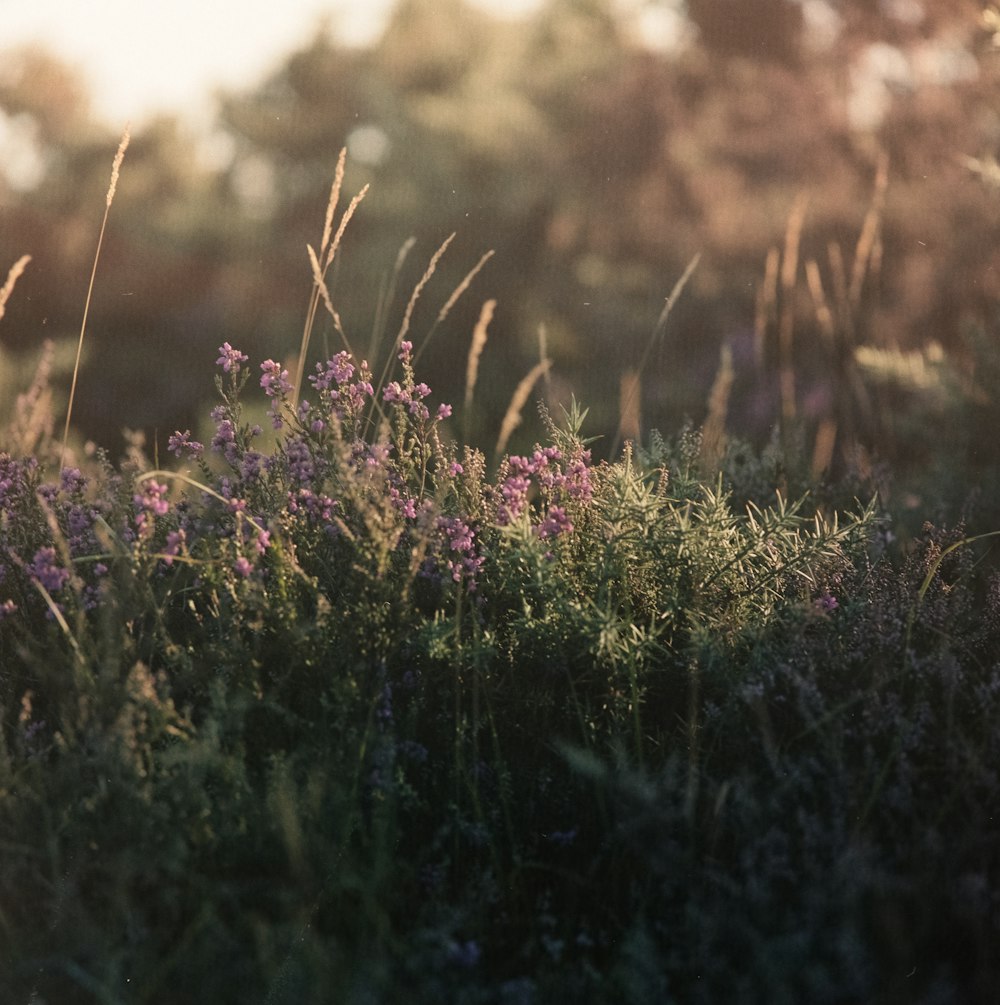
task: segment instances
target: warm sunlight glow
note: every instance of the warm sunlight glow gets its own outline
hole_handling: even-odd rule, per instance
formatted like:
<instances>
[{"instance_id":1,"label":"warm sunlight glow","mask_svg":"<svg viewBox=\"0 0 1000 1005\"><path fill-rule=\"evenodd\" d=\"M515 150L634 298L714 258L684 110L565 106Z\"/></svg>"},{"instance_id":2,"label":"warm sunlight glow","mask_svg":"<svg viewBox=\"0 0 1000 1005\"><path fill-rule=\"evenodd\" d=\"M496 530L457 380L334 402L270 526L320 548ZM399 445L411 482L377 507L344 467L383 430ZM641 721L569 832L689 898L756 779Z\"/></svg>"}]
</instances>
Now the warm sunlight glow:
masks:
<instances>
[{"instance_id":1,"label":"warm sunlight glow","mask_svg":"<svg viewBox=\"0 0 1000 1005\"><path fill-rule=\"evenodd\" d=\"M203 98L215 88L249 86L292 49L306 41L317 25L327 18L340 39L352 44L363 44L376 36L393 4L391 0L285 0L280 4L258 0L172 0L169 4L138 0L36 0L26 3L0 2L0 49L24 43L40 43L84 73L90 87L95 115L117 127L126 120L136 123L155 111L166 110L202 120L212 115ZM482 0L477 4L495 14L513 16L532 10L539 0Z\"/></svg>"}]
</instances>

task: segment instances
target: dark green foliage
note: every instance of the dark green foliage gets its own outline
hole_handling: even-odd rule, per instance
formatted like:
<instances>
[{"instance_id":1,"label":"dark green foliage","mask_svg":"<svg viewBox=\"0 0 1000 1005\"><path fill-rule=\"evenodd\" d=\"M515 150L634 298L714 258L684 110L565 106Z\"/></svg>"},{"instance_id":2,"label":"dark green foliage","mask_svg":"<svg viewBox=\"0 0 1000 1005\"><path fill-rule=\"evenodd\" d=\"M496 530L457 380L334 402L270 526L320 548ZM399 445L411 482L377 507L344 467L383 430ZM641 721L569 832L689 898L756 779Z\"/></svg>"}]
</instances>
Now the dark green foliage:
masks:
<instances>
[{"instance_id":1,"label":"dark green foliage","mask_svg":"<svg viewBox=\"0 0 1000 1005\"><path fill-rule=\"evenodd\" d=\"M50 483L47 464L4 455L0 712L0 991L5 1002L417 1002L986 1002L1000 975L996 902L1000 837L993 807L1000 780L1000 593L981 561L987 544L928 527L905 556L886 550L886 516L870 507L838 519L766 489L777 455L727 454L720 477L704 482L696 435L594 466L575 410L531 456L506 458L491 480L480 457L443 444L402 345L403 379L357 395L358 412L290 412L277 370L267 390L284 427L266 456L240 410L245 378L236 350L215 417L218 460L192 474L155 472L137 450L119 473L102 464ZM339 394L356 381L342 357L327 364Z\"/></svg>"}]
</instances>

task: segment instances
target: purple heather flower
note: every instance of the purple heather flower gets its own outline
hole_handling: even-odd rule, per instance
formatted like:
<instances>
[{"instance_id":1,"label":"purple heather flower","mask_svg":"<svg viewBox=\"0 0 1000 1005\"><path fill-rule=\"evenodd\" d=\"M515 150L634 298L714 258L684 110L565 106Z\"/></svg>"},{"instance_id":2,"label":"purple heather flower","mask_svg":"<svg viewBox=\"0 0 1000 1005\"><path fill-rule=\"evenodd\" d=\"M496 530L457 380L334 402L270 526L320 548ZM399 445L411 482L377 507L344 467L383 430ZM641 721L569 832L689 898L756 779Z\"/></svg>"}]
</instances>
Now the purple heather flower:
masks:
<instances>
[{"instance_id":1,"label":"purple heather flower","mask_svg":"<svg viewBox=\"0 0 1000 1005\"><path fill-rule=\"evenodd\" d=\"M324 494L318 495L308 488L301 488L294 492L289 492L287 497L288 503L288 511L293 514L304 512L312 521L327 524L331 523L333 510L337 505L336 501Z\"/></svg>"},{"instance_id":2,"label":"purple heather flower","mask_svg":"<svg viewBox=\"0 0 1000 1005\"><path fill-rule=\"evenodd\" d=\"M383 390L383 400L389 403L408 401L408 397L403 390L398 381L392 381Z\"/></svg>"},{"instance_id":3,"label":"purple heather flower","mask_svg":"<svg viewBox=\"0 0 1000 1005\"><path fill-rule=\"evenodd\" d=\"M186 430L182 432L178 431L171 435L168 441L168 451L178 457L186 450L191 457L200 457L204 450L204 446L199 442L191 440L191 430Z\"/></svg>"},{"instance_id":4,"label":"purple heather flower","mask_svg":"<svg viewBox=\"0 0 1000 1005\"><path fill-rule=\"evenodd\" d=\"M405 363L410 362L413 347L412 342L405 340L400 343L400 350L398 355L398 359Z\"/></svg>"},{"instance_id":5,"label":"purple heather flower","mask_svg":"<svg viewBox=\"0 0 1000 1005\"><path fill-rule=\"evenodd\" d=\"M353 376L355 368L350 361L350 354L342 351L324 364L316 364L317 374L309 378L315 388L320 391L328 390L335 384L341 386L349 382Z\"/></svg>"},{"instance_id":6,"label":"purple heather flower","mask_svg":"<svg viewBox=\"0 0 1000 1005\"><path fill-rule=\"evenodd\" d=\"M86 480L78 468L65 468L61 471L60 480L62 491L67 494L71 494L83 490L86 485Z\"/></svg>"},{"instance_id":7,"label":"purple heather flower","mask_svg":"<svg viewBox=\"0 0 1000 1005\"><path fill-rule=\"evenodd\" d=\"M225 372L235 374L239 373L240 368L240 364L248 360L248 356L231 346L229 342L225 342L218 350L220 355L215 364L221 366Z\"/></svg>"},{"instance_id":8,"label":"purple heather flower","mask_svg":"<svg viewBox=\"0 0 1000 1005\"><path fill-rule=\"evenodd\" d=\"M37 551L28 570L41 585L50 593L56 592L64 586L70 575L69 571L56 564L56 552L54 547L43 547Z\"/></svg>"},{"instance_id":9,"label":"purple heather flower","mask_svg":"<svg viewBox=\"0 0 1000 1005\"><path fill-rule=\"evenodd\" d=\"M314 481L316 474L316 466L315 459L306 441L297 437L289 439L285 445L285 453L288 471L290 478L301 485L307 485Z\"/></svg>"},{"instance_id":10,"label":"purple heather flower","mask_svg":"<svg viewBox=\"0 0 1000 1005\"><path fill-rule=\"evenodd\" d=\"M248 578L251 574L253 570L253 566L249 560L243 556L240 556L233 565L233 571L243 578Z\"/></svg>"},{"instance_id":11,"label":"purple heather flower","mask_svg":"<svg viewBox=\"0 0 1000 1005\"><path fill-rule=\"evenodd\" d=\"M164 497L168 490L167 486L150 479L144 483L142 492L134 495L133 500L137 510L152 513L157 516L164 516L169 510L169 503Z\"/></svg>"},{"instance_id":12,"label":"purple heather flower","mask_svg":"<svg viewBox=\"0 0 1000 1005\"><path fill-rule=\"evenodd\" d=\"M438 406L437 413L437 420L443 420L449 418L452 414L452 405L442 403Z\"/></svg>"},{"instance_id":13,"label":"purple heather flower","mask_svg":"<svg viewBox=\"0 0 1000 1005\"><path fill-rule=\"evenodd\" d=\"M178 555L186 540L186 532L182 529L168 532L164 552L164 562L169 566L173 564L174 557Z\"/></svg>"},{"instance_id":14,"label":"purple heather flower","mask_svg":"<svg viewBox=\"0 0 1000 1005\"><path fill-rule=\"evenodd\" d=\"M227 418L218 418L216 432L211 440L211 445L214 450L224 452L228 460L235 444L235 429L232 421Z\"/></svg>"},{"instance_id":15,"label":"purple heather flower","mask_svg":"<svg viewBox=\"0 0 1000 1005\"><path fill-rule=\"evenodd\" d=\"M562 533L572 533L573 525L567 516L564 509L558 506L551 506L542 522L535 529L535 533L543 540L555 537Z\"/></svg>"},{"instance_id":16,"label":"purple heather flower","mask_svg":"<svg viewBox=\"0 0 1000 1005\"><path fill-rule=\"evenodd\" d=\"M244 455L241 462L240 471L242 478L246 481L251 481L257 478L260 474L263 464L265 460L264 455L256 451L248 450Z\"/></svg>"},{"instance_id":17,"label":"purple heather flower","mask_svg":"<svg viewBox=\"0 0 1000 1005\"><path fill-rule=\"evenodd\" d=\"M392 449L392 445L385 443L373 443L365 452L365 465L371 469L378 469L384 466L388 460Z\"/></svg>"},{"instance_id":18,"label":"purple heather flower","mask_svg":"<svg viewBox=\"0 0 1000 1005\"><path fill-rule=\"evenodd\" d=\"M260 386L269 397L283 397L292 391L292 387L288 380L288 371L281 368L279 363L269 359L260 364L262 375L260 379Z\"/></svg>"},{"instance_id":19,"label":"purple heather flower","mask_svg":"<svg viewBox=\"0 0 1000 1005\"><path fill-rule=\"evenodd\" d=\"M67 514L67 524L71 539L75 542L79 542L92 528L95 514L81 505L72 505Z\"/></svg>"},{"instance_id":20,"label":"purple heather flower","mask_svg":"<svg viewBox=\"0 0 1000 1005\"><path fill-rule=\"evenodd\" d=\"M813 602L813 607L817 612L825 614L836 610L839 606L838 600L825 589Z\"/></svg>"}]
</instances>

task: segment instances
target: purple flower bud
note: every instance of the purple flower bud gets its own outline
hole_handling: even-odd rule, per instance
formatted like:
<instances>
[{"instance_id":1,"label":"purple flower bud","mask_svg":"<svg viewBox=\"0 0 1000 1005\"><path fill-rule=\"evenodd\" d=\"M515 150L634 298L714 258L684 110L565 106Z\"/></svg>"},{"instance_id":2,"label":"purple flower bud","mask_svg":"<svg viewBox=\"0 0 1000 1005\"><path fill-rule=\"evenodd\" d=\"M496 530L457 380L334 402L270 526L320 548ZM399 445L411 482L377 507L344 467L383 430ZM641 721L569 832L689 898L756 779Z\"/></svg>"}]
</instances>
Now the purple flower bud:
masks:
<instances>
[{"instance_id":1,"label":"purple flower bud","mask_svg":"<svg viewBox=\"0 0 1000 1005\"><path fill-rule=\"evenodd\" d=\"M238 350L233 348L227 341L218 350L220 355L216 362L217 365L222 366L224 371L236 375L240 369L240 364L248 360L248 356Z\"/></svg>"}]
</instances>

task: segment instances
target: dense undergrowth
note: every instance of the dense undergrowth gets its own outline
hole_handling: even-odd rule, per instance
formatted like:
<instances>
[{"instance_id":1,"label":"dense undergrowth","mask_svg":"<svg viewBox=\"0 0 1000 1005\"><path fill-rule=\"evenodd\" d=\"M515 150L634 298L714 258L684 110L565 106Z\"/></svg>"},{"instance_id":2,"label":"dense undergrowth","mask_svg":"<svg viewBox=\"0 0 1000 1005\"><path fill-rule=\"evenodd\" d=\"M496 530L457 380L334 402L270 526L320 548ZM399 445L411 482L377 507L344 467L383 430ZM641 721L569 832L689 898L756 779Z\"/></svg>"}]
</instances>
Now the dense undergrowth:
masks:
<instances>
[{"instance_id":1,"label":"dense undergrowth","mask_svg":"<svg viewBox=\"0 0 1000 1005\"><path fill-rule=\"evenodd\" d=\"M885 508L853 501L853 485L786 500L775 459L731 449L711 470L696 433L594 462L580 409L548 421L547 442L494 463L445 434L451 412L414 373L412 345L398 338L382 380L345 351L317 364L301 395L278 362L255 363L227 343L219 349L218 401L204 446L188 431L173 436L174 468L152 463L138 442L120 465L98 455L61 465L42 379L19 403L0 457L0 1000L25 1003L578 1002L988 1002L1000 982L1000 777L1000 586L963 530L931 528L900 553ZM270 431L254 426L258 396L267 400Z\"/></svg>"}]
</instances>

